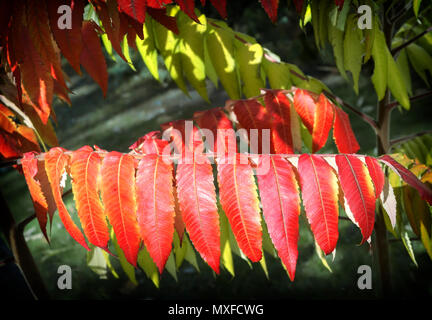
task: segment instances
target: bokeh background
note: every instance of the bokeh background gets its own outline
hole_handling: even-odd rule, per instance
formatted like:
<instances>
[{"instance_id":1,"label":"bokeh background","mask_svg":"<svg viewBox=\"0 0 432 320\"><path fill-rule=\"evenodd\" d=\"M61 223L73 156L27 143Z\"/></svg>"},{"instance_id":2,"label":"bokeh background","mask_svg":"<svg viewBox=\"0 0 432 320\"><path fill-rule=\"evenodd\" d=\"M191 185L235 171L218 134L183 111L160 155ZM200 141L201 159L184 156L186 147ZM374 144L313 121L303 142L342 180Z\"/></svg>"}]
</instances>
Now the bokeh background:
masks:
<instances>
[{"instance_id":1,"label":"bokeh background","mask_svg":"<svg viewBox=\"0 0 432 320\"><path fill-rule=\"evenodd\" d=\"M325 268L315 252L314 242L304 212L300 218L299 256L295 281L291 283L279 260L267 255L268 279L259 264L250 265L235 255L235 278L223 269L217 278L197 254L199 271L185 261L179 271L177 281L166 271L161 276L160 287L156 288L141 270L136 270L137 285L133 284L121 269L118 260L110 258L119 278L108 272L106 279L102 279L86 265L86 251L69 236L56 215L52 225L50 246L44 239L35 220L25 228L25 237L52 299L201 299L206 298L229 299L233 298L252 299L347 299L351 298L373 299L379 296L379 280L374 250L366 244L359 246L362 234L350 221L341 220L339 226L340 237L334 259L330 256L326 259L332 271ZM150 131L159 129L159 125L170 120L191 118L195 111L223 105L228 98L224 90L215 88L209 81L208 87L211 104L205 103L192 88L189 97L183 94L170 79L160 59L160 82L153 79L137 53L131 51L136 73L119 56L116 63L107 57L109 68L109 88L107 96L103 98L101 90L86 74L81 78L64 62L64 67L70 77L72 107L56 100L55 107L58 121L56 129L61 147L74 150L84 145L96 145L107 150L128 151L128 146L141 136ZM272 24L257 1L229 1L227 23L234 29L256 37L257 41L280 56L282 60L297 65L306 73L322 80L335 94L369 115L374 116L376 96L370 82L372 66L365 66L360 79L360 95L356 96L350 85L338 73L335 67L331 49L327 48L318 53L315 46L312 30L307 26L304 32L298 25L298 20L292 3L281 3L278 24ZM413 242L418 268L410 259L402 244L390 235L390 249L395 296L404 298L427 297L432 296L432 263L420 244ZM17 222L33 214L33 209L23 176L11 168L0 168L0 187ZM430 129L432 117L431 99L425 99L412 104L411 112L394 110L391 134L394 138ZM375 154L375 137L370 127L348 111L355 134L361 146L359 153ZM373 272L373 290L359 290L357 286L357 270L360 265L371 265ZM64 264L71 266L73 274L72 290L58 290L57 285L57 267ZM336 148L330 138L322 153L336 153ZM69 196L66 201L69 210L76 220L73 197ZM207 6L203 11L210 17L220 18L211 7ZM413 88L422 83L413 75Z\"/></svg>"}]
</instances>

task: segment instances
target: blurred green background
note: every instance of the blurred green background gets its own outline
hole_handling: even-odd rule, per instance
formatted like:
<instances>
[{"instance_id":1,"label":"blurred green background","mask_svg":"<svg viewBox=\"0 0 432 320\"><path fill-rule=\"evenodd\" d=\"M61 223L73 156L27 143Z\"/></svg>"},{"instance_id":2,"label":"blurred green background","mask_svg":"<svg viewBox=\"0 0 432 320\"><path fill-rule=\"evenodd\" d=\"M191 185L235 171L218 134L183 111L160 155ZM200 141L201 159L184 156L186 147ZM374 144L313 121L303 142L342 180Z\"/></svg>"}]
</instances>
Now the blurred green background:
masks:
<instances>
[{"instance_id":1,"label":"blurred green background","mask_svg":"<svg viewBox=\"0 0 432 320\"><path fill-rule=\"evenodd\" d=\"M339 226L340 235L335 258L327 257L332 273L325 268L316 254L312 234L303 212L300 219L299 255L295 282L290 281L279 260L266 255L269 274L268 280L260 265L254 263L251 269L245 261L235 256L235 278L223 269L220 276L215 277L210 269L197 254L199 273L188 262L184 262L178 273L178 281L165 271L162 275L159 289L155 287L142 271L136 270L138 286L130 282L120 267L117 259L110 258L120 278L108 273L107 279L100 279L86 264L86 251L67 234L57 215L53 221L50 246L44 239L35 220L25 228L25 237L36 261L50 295L55 299L191 299L214 298L224 299L239 298L286 299L376 298L379 294L378 271L373 250L366 244L359 246L361 235L357 227L347 220L341 220ZM64 67L70 78L72 107L56 101L55 106L58 122L56 129L61 147L74 150L84 145L96 145L107 150L128 151L128 146L141 136L150 131L159 129L159 125L170 120L191 118L195 111L223 105L228 97L223 90L214 88L209 81L208 87L211 104L206 104L192 88L189 97L185 96L169 78L160 59L161 83L154 80L136 52L131 52L137 72L132 71L128 65L117 56L117 63L106 57L109 68L109 89L105 100L97 85L86 75L79 78L65 62ZM305 32L300 29L293 5L281 4L278 24L272 24L257 1L231 1L228 6L228 24L236 30L255 36L258 42L280 56L282 60L297 65L306 73L322 80L335 94L371 116L375 116L376 96L370 82L371 66L366 65L360 80L360 95L356 96L350 85L336 72L330 47L318 53L315 47L312 31L308 25ZM413 264L400 241L390 240L390 248L395 296L407 298L420 297L430 297L432 293L432 264L421 245L413 241L418 267ZM1 191L7 200L16 220L20 221L34 212L23 176L12 169L1 169L0 183ZM412 104L411 112L394 110L392 125L392 138L430 129L432 117L431 99L425 99ZM359 153L374 154L375 139L371 128L354 115L350 114L351 123L361 146ZM373 269L373 290L359 290L357 286L357 270L360 265L370 265ZM73 274L72 290L58 290L57 285L57 267L64 264L71 266ZM336 149L331 138L321 153L335 153ZM69 196L66 201L69 210L76 220L73 197ZM219 18L213 9L207 6L204 11L208 16ZM422 86L421 81L413 76L413 88Z\"/></svg>"}]
</instances>

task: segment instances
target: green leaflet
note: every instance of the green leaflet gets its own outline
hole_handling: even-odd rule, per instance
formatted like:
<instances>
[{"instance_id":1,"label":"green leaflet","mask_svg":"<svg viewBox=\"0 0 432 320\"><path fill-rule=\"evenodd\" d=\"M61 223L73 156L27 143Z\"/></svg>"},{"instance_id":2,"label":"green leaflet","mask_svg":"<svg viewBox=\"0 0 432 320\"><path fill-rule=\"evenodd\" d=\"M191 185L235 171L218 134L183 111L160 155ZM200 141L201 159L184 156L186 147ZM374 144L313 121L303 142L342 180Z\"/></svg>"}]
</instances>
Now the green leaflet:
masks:
<instances>
[{"instance_id":1,"label":"green leaflet","mask_svg":"<svg viewBox=\"0 0 432 320\"><path fill-rule=\"evenodd\" d=\"M323 251L322 250L319 246L317 242L314 237L315 245L315 251L322 264L326 269L332 273L332 269L331 268L327 261Z\"/></svg>"},{"instance_id":2,"label":"green leaflet","mask_svg":"<svg viewBox=\"0 0 432 320\"><path fill-rule=\"evenodd\" d=\"M223 86L231 99L239 99L241 98L236 62L234 56L235 52L234 43L234 33L226 27L209 25L206 40L207 50L213 66ZM215 23L212 19L212 23L215 24Z\"/></svg>"},{"instance_id":3,"label":"green leaflet","mask_svg":"<svg viewBox=\"0 0 432 320\"><path fill-rule=\"evenodd\" d=\"M406 47L408 58L417 74L422 78L424 82L428 85L427 76L425 71L429 71L432 76L432 58L425 49L418 45L413 43Z\"/></svg>"},{"instance_id":4,"label":"green leaflet","mask_svg":"<svg viewBox=\"0 0 432 320\"><path fill-rule=\"evenodd\" d=\"M339 14L338 17L336 26L339 30L344 31L349 10L351 2L351 0L345 0L342 9Z\"/></svg>"},{"instance_id":5,"label":"green leaflet","mask_svg":"<svg viewBox=\"0 0 432 320\"><path fill-rule=\"evenodd\" d=\"M290 89L292 86L290 70L289 66L285 63L281 63L271 62L265 58L262 65L266 75L267 75L269 82L270 88Z\"/></svg>"},{"instance_id":6,"label":"green leaflet","mask_svg":"<svg viewBox=\"0 0 432 320\"><path fill-rule=\"evenodd\" d=\"M418 16L419 9L421 4L421 0L413 0L413 10L416 17Z\"/></svg>"},{"instance_id":7,"label":"green leaflet","mask_svg":"<svg viewBox=\"0 0 432 320\"><path fill-rule=\"evenodd\" d=\"M401 50L398 57L396 61L398 67L404 80L405 86L409 95L412 95L411 77L407 54L406 53L406 49L402 49L404 50Z\"/></svg>"},{"instance_id":8,"label":"green leaflet","mask_svg":"<svg viewBox=\"0 0 432 320\"><path fill-rule=\"evenodd\" d=\"M115 249L121 266L123 270L126 274L129 279L134 285L138 285L135 274L135 269L127 260L123 252L118 244L114 233L112 229L111 234L111 238L114 244Z\"/></svg>"},{"instance_id":9,"label":"green leaflet","mask_svg":"<svg viewBox=\"0 0 432 320\"><path fill-rule=\"evenodd\" d=\"M183 239L184 244L186 248L185 260L187 261L199 272L200 270L198 265L196 256L195 251L189 239L187 234L184 234Z\"/></svg>"},{"instance_id":10,"label":"green leaflet","mask_svg":"<svg viewBox=\"0 0 432 320\"><path fill-rule=\"evenodd\" d=\"M174 33L170 31L160 24L154 20L153 27L153 32L155 39L156 46L164 59L164 62L169 73L171 77L185 94L189 96L189 94L183 77L181 56L179 52L180 50L180 42L178 37ZM178 7L170 7L170 10L167 11L170 16L175 16L178 10Z\"/></svg>"},{"instance_id":11,"label":"green leaflet","mask_svg":"<svg viewBox=\"0 0 432 320\"><path fill-rule=\"evenodd\" d=\"M113 54L113 50L112 45L106 33L104 33L101 35L102 41L107 52L110 57L113 61L116 61L115 55Z\"/></svg>"},{"instance_id":12,"label":"green leaflet","mask_svg":"<svg viewBox=\"0 0 432 320\"><path fill-rule=\"evenodd\" d=\"M359 29L357 25L357 20L356 16L352 14L348 17L347 24L345 31L344 44L344 61L345 69L351 72L353 80L354 87L354 91L358 94L359 89L358 86L359 77L361 69L362 62L362 58L364 53L364 48L362 30Z\"/></svg>"},{"instance_id":13,"label":"green leaflet","mask_svg":"<svg viewBox=\"0 0 432 320\"><path fill-rule=\"evenodd\" d=\"M364 30L365 42L365 55L363 63L364 62L365 63L370 59L375 41L376 35L377 33L380 29L378 21L378 17L376 15L372 15L373 22L372 27L372 29L366 29Z\"/></svg>"},{"instance_id":14,"label":"green leaflet","mask_svg":"<svg viewBox=\"0 0 432 320\"><path fill-rule=\"evenodd\" d=\"M319 4L317 1L313 1L310 3L311 13L311 21L313 28L314 35L316 47L319 49L320 49L320 45L321 43L320 39L319 24Z\"/></svg>"},{"instance_id":15,"label":"green leaflet","mask_svg":"<svg viewBox=\"0 0 432 320\"><path fill-rule=\"evenodd\" d=\"M211 60L208 50L207 45L207 43L204 38L204 55L205 71L208 78L209 78L216 88L218 88L218 77Z\"/></svg>"},{"instance_id":16,"label":"green leaflet","mask_svg":"<svg viewBox=\"0 0 432 320\"><path fill-rule=\"evenodd\" d=\"M268 269L267 266L264 251L262 254L262 257L260 261L259 262L267 279L269 279Z\"/></svg>"},{"instance_id":17,"label":"green leaflet","mask_svg":"<svg viewBox=\"0 0 432 320\"><path fill-rule=\"evenodd\" d=\"M158 56L155 44L154 36L153 31L153 25L152 27L153 22L151 18L147 16L144 23L143 28L143 34L144 36L142 41L137 35L136 40L136 45L139 52L141 56L149 71L155 79L159 81L159 76L158 63L157 56Z\"/></svg>"},{"instance_id":18,"label":"green leaflet","mask_svg":"<svg viewBox=\"0 0 432 320\"><path fill-rule=\"evenodd\" d=\"M387 49L387 70L388 74L387 76L388 86L391 92L396 99L405 109L409 110L410 106L410 102L408 96L407 90L405 84L405 82L402 76L398 66L394 60L390 52Z\"/></svg>"},{"instance_id":19,"label":"green leaflet","mask_svg":"<svg viewBox=\"0 0 432 320\"><path fill-rule=\"evenodd\" d=\"M122 42L122 52L124 56L125 57L128 64L131 68L133 71L137 71L136 70L131 59L130 54L129 46L128 42L127 35L125 35Z\"/></svg>"},{"instance_id":20,"label":"green leaflet","mask_svg":"<svg viewBox=\"0 0 432 320\"><path fill-rule=\"evenodd\" d=\"M243 93L247 98L259 95L260 93L260 89L265 87L265 83L262 78L260 71L261 71L261 65L263 58L264 51L260 44L256 43L255 39L242 34L236 34L241 38L249 42L250 43L245 43L236 38L234 43L235 45L235 57L238 64L239 73L243 84L242 89Z\"/></svg>"},{"instance_id":21,"label":"green leaflet","mask_svg":"<svg viewBox=\"0 0 432 320\"><path fill-rule=\"evenodd\" d=\"M344 79L348 80L345 69L344 64L344 45L343 47L344 32L339 29L335 26L331 25L329 25L328 35L330 44L332 45L333 49L333 53L335 58L336 66ZM338 9L335 6L336 10Z\"/></svg>"},{"instance_id":22,"label":"green leaflet","mask_svg":"<svg viewBox=\"0 0 432 320\"><path fill-rule=\"evenodd\" d=\"M204 57L204 44L202 40L207 28L206 16L200 15L198 18L201 24L195 22L184 13L181 10L177 15L177 19L179 31L179 36L181 39L180 48L180 52L182 67L186 70L185 75L189 82L193 86L203 99L209 102L205 81L206 75Z\"/></svg>"},{"instance_id":23,"label":"green leaflet","mask_svg":"<svg viewBox=\"0 0 432 320\"><path fill-rule=\"evenodd\" d=\"M167 260L165 267L165 268L170 275L174 278L177 283L178 281L176 264L173 251L171 251L170 255Z\"/></svg>"},{"instance_id":24,"label":"green leaflet","mask_svg":"<svg viewBox=\"0 0 432 320\"><path fill-rule=\"evenodd\" d=\"M329 5L328 0L320 0L319 7L318 12L319 10L319 37L320 45L323 49L325 46L325 44L328 37L327 35L328 33L328 25L330 25L328 17L329 15L329 10L330 6Z\"/></svg>"},{"instance_id":25,"label":"green leaflet","mask_svg":"<svg viewBox=\"0 0 432 320\"><path fill-rule=\"evenodd\" d=\"M224 268L234 277L235 275L234 266L231 248L229 237L230 237L229 230L229 223L227 218L221 208L218 202L218 210L220 219L221 237L221 261Z\"/></svg>"},{"instance_id":26,"label":"green leaflet","mask_svg":"<svg viewBox=\"0 0 432 320\"><path fill-rule=\"evenodd\" d=\"M87 264L90 269L98 275L100 279L107 279L107 262L104 256L104 252L101 248L93 246L90 251L87 252Z\"/></svg>"},{"instance_id":27,"label":"green leaflet","mask_svg":"<svg viewBox=\"0 0 432 320\"><path fill-rule=\"evenodd\" d=\"M155 286L155 287L159 288L159 283L160 279L157 267L150 256L150 255L145 247L143 245L143 249L139 251L137 262L138 266L142 269L148 278L152 281Z\"/></svg>"},{"instance_id":28,"label":"green leaflet","mask_svg":"<svg viewBox=\"0 0 432 320\"><path fill-rule=\"evenodd\" d=\"M180 244L180 240L177 231L175 231L173 240L174 248L173 247L175 257L176 265L176 266L178 270L181 266L184 260L186 254L187 248L187 247L183 241L181 245ZM185 234L184 237L186 236Z\"/></svg>"},{"instance_id":29,"label":"green leaflet","mask_svg":"<svg viewBox=\"0 0 432 320\"><path fill-rule=\"evenodd\" d=\"M388 50L383 32L379 30L376 34L372 49L372 56L374 60L374 71L371 79L376 91L378 98L378 100L382 100L384 98L387 86L387 82L388 72L387 70L388 66L387 60L388 54Z\"/></svg>"},{"instance_id":30,"label":"green leaflet","mask_svg":"<svg viewBox=\"0 0 432 320\"><path fill-rule=\"evenodd\" d=\"M262 243L263 251L267 252L269 254L274 258L277 258L277 254L268 231L264 218L262 218L262 223L261 221L262 227Z\"/></svg>"}]
</instances>

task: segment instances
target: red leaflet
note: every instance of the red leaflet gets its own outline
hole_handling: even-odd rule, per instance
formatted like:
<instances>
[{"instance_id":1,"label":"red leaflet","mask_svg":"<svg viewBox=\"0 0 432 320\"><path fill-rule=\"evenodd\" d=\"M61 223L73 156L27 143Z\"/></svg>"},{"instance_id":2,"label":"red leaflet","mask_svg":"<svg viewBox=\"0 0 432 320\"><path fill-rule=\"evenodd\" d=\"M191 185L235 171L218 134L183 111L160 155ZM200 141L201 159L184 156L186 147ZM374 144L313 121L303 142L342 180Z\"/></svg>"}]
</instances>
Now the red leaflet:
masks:
<instances>
[{"instance_id":1,"label":"red leaflet","mask_svg":"<svg viewBox=\"0 0 432 320\"><path fill-rule=\"evenodd\" d=\"M360 148L358 143L353 132L350 124L348 115L340 108L334 106L335 119L333 129L333 135L337 148L340 153L356 153Z\"/></svg>"},{"instance_id":2,"label":"red leaflet","mask_svg":"<svg viewBox=\"0 0 432 320\"><path fill-rule=\"evenodd\" d=\"M50 149L48 153L45 154L45 167L48 178L56 205L57 206L60 218L69 234L79 243L85 248L89 250L83 234L73 221L62 199L62 191L61 185L62 177L65 172L69 159L64 153L65 150L59 147Z\"/></svg>"},{"instance_id":3,"label":"red leaflet","mask_svg":"<svg viewBox=\"0 0 432 320\"><path fill-rule=\"evenodd\" d=\"M261 219L257 192L254 180L252 169L249 164L246 156L240 154L236 154L224 159L218 160L217 168L218 174L219 193L221 205L227 216L235 237L240 248L251 261L256 262L262 259L262 255L261 247L262 245L262 230L260 222Z\"/></svg>"},{"instance_id":4,"label":"red leaflet","mask_svg":"<svg viewBox=\"0 0 432 320\"><path fill-rule=\"evenodd\" d=\"M344 0L335 0L335 3L339 10L341 10L344 4Z\"/></svg>"},{"instance_id":5,"label":"red leaflet","mask_svg":"<svg viewBox=\"0 0 432 320\"><path fill-rule=\"evenodd\" d=\"M176 0L176 1L179 5L181 10L184 12L192 19L196 22L199 23L199 21L195 13L195 1L193 0Z\"/></svg>"},{"instance_id":6,"label":"red leaflet","mask_svg":"<svg viewBox=\"0 0 432 320\"><path fill-rule=\"evenodd\" d=\"M298 166L303 202L308 220L311 225L312 231L318 244L325 254L329 254L335 249L338 238L338 182L332 168L322 157L314 155L303 154L299 157Z\"/></svg>"},{"instance_id":7,"label":"red leaflet","mask_svg":"<svg viewBox=\"0 0 432 320\"><path fill-rule=\"evenodd\" d=\"M303 0L294 0L294 3L297 13L301 13L303 8Z\"/></svg>"},{"instance_id":8,"label":"red leaflet","mask_svg":"<svg viewBox=\"0 0 432 320\"><path fill-rule=\"evenodd\" d=\"M226 19L227 15L226 8L226 0L210 0L210 1L212 4L217 10L223 19Z\"/></svg>"},{"instance_id":9,"label":"red leaflet","mask_svg":"<svg viewBox=\"0 0 432 320\"><path fill-rule=\"evenodd\" d=\"M193 164L187 164L179 163L177 167L176 177L177 183L177 192L182 216L191 240L195 247L202 257L217 274L219 274L220 250L220 241L219 218L216 202L216 195L215 191L212 166L204 154L195 156Z\"/></svg>"},{"instance_id":10,"label":"red leaflet","mask_svg":"<svg viewBox=\"0 0 432 320\"><path fill-rule=\"evenodd\" d=\"M50 28L56 42L65 58L66 58L77 73L81 74L80 67L80 57L83 45L81 35L81 30L84 10L85 2L76 0L72 1L58 0L46 0L47 7L49 16ZM60 29L58 25L59 18L63 15L57 12L61 5L69 5L73 2L72 11L72 22L71 29Z\"/></svg>"},{"instance_id":11,"label":"red leaflet","mask_svg":"<svg viewBox=\"0 0 432 320\"><path fill-rule=\"evenodd\" d=\"M279 0L260 0L261 4L268 15L274 24L277 20L277 14L278 4Z\"/></svg>"},{"instance_id":12,"label":"red leaflet","mask_svg":"<svg viewBox=\"0 0 432 320\"><path fill-rule=\"evenodd\" d=\"M213 135L213 147L209 142L206 137L206 142L209 146L210 150L216 153L219 151L221 155L228 153L235 153L237 150L235 133L231 122L225 114L222 108L214 108L204 111L198 111L194 113L194 119L205 136L205 132L201 129L207 129L211 131Z\"/></svg>"},{"instance_id":13,"label":"red leaflet","mask_svg":"<svg viewBox=\"0 0 432 320\"><path fill-rule=\"evenodd\" d=\"M291 165L287 160L280 156L261 155L257 170L257 174L259 190L264 215L271 239L281 259L288 271L289 276L292 282L294 280L296 265L298 254L297 246L299 231L299 225L300 203L299 192L295 174Z\"/></svg>"},{"instance_id":14,"label":"red leaflet","mask_svg":"<svg viewBox=\"0 0 432 320\"><path fill-rule=\"evenodd\" d=\"M373 184L366 167L358 157L350 155L337 155L335 159L338 168L339 180L346 200L352 213L354 218L358 225L362 233L363 237L362 243L370 237L373 231L375 215L375 194Z\"/></svg>"},{"instance_id":15,"label":"red leaflet","mask_svg":"<svg viewBox=\"0 0 432 320\"><path fill-rule=\"evenodd\" d=\"M333 107L324 94L321 93L319 97L318 103L316 105L314 120L313 130L312 135L312 151L315 152L322 148L325 144L327 140L329 133L333 123Z\"/></svg>"},{"instance_id":16,"label":"red leaflet","mask_svg":"<svg viewBox=\"0 0 432 320\"><path fill-rule=\"evenodd\" d=\"M173 189L174 201L175 219L174 224L175 230L176 230L179 237L180 243L181 244L182 244L183 234L184 236L185 225L182 216L182 212L181 212L179 203L177 195L177 188L174 184Z\"/></svg>"},{"instance_id":17,"label":"red leaflet","mask_svg":"<svg viewBox=\"0 0 432 320\"><path fill-rule=\"evenodd\" d=\"M251 153L269 153L271 146L268 146L268 141L263 141L264 128L269 131L270 125L268 115L266 109L255 99L248 99L246 100L236 100L233 106L229 106L235 114L240 126L248 131L248 140L250 145ZM269 150L265 150L267 146Z\"/></svg>"},{"instance_id":18,"label":"red leaflet","mask_svg":"<svg viewBox=\"0 0 432 320\"><path fill-rule=\"evenodd\" d=\"M120 34L121 30L119 13L117 9L115 1L109 0L106 3L100 0L93 0L92 3L99 18L102 24L104 30L114 49L117 53L123 60L127 62L127 60L124 56L120 44L123 39ZM83 39L84 46L87 43L83 37Z\"/></svg>"},{"instance_id":19,"label":"red leaflet","mask_svg":"<svg viewBox=\"0 0 432 320\"><path fill-rule=\"evenodd\" d=\"M411 172L404 167L390 156L388 155L384 155L379 158L380 161L384 163L392 169L402 179L407 183L418 191L422 199L426 201L432 206L432 191L427 185L423 183Z\"/></svg>"},{"instance_id":20,"label":"red leaflet","mask_svg":"<svg viewBox=\"0 0 432 320\"><path fill-rule=\"evenodd\" d=\"M72 188L78 213L84 233L90 242L96 246L106 249L110 238L106 219L106 215L99 197L99 188L98 184L101 162L100 156L89 146L85 146L73 152L71 158L70 172L72 179Z\"/></svg>"},{"instance_id":21,"label":"red leaflet","mask_svg":"<svg viewBox=\"0 0 432 320\"><path fill-rule=\"evenodd\" d=\"M146 9L146 0L118 0L118 4L120 9L134 19L141 23L144 23L145 19Z\"/></svg>"},{"instance_id":22,"label":"red leaflet","mask_svg":"<svg viewBox=\"0 0 432 320\"><path fill-rule=\"evenodd\" d=\"M102 90L105 97L108 87L108 76L107 67L103 52L101 47L100 40L95 29L97 27L93 21L86 21L83 25L82 31L83 47L81 54L80 59L82 65L92 78L98 83Z\"/></svg>"},{"instance_id":23,"label":"red leaflet","mask_svg":"<svg viewBox=\"0 0 432 320\"><path fill-rule=\"evenodd\" d=\"M268 113L272 115L271 126L272 147L271 153L288 154L293 154L293 146L291 128L290 112L291 104L286 96L282 91L276 90L267 90L265 96L265 105Z\"/></svg>"},{"instance_id":24,"label":"red leaflet","mask_svg":"<svg viewBox=\"0 0 432 320\"><path fill-rule=\"evenodd\" d=\"M113 151L106 155L102 162L101 173L101 195L109 221L113 228L119 245L123 251L128 262L135 266L136 264L140 243L139 227L138 226L136 212L135 185L135 160L132 156Z\"/></svg>"},{"instance_id":25,"label":"red leaflet","mask_svg":"<svg viewBox=\"0 0 432 320\"><path fill-rule=\"evenodd\" d=\"M179 33L175 17L168 16L166 13L166 8L159 9L155 9L148 6L147 10L150 16L154 19L159 23L164 26L169 30L176 34L180 34Z\"/></svg>"},{"instance_id":26,"label":"red leaflet","mask_svg":"<svg viewBox=\"0 0 432 320\"><path fill-rule=\"evenodd\" d=\"M23 61L20 66L23 94L29 97L28 103L32 105L44 124L46 124L51 113L51 106L53 95L53 79L50 73L48 66L44 63L36 49L33 45L27 30L24 26L18 26L17 28L13 27L14 45L15 54L17 54L17 50L20 51L18 59Z\"/></svg>"},{"instance_id":27,"label":"red leaflet","mask_svg":"<svg viewBox=\"0 0 432 320\"><path fill-rule=\"evenodd\" d=\"M175 214L174 207L172 162L171 164L157 155L150 154L143 157L139 163L138 168L136 181L137 187L137 205L138 203L137 215L138 223L140 228L141 236L148 251L161 273L170 254L171 250L174 231L174 220Z\"/></svg>"},{"instance_id":28,"label":"red leaflet","mask_svg":"<svg viewBox=\"0 0 432 320\"><path fill-rule=\"evenodd\" d=\"M382 191L384 186L385 180L384 174L380 164L379 163L376 159L368 156L366 156L365 159L368 170L374 185L375 195L377 199L380 195Z\"/></svg>"},{"instance_id":29,"label":"red leaflet","mask_svg":"<svg viewBox=\"0 0 432 320\"><path fill-rule=\"evenodd\" d=\"M302 121L310 133L314 132L313 131L316 108L315 100L308 91L300 89L296 89L294 96L294 106L296 110Z\"/></svg>"},{"instance_id":30,"label":"red leaflet","mask_svg":"<svg viewBox=\"0 0 432 320\"><path fill-rule=\"evenodd\" d=\"M165 4L169 4L173 2L172 0L146 0L147 4L147 6L154 8L160 9L161 7L162 9Z\"/></svg>"},{"instance_id":31,"label":"red leaflet","mask_svg":"<svg viewBox=\"0 0 432 320\"><path fill-rule=\"evenodd\" d=\"M49 241L46 231L47 218L48 208L48 204L46 199L42 191L41 187L41 183L36 179L36 175L38 171L38 160L34 157L34 153L30 152L24 154L22 160L21 159L22 168L27 185L29 189L35 211L36 217L38 221L40 227L47 241Z\"/></svg>"}]
</instances>

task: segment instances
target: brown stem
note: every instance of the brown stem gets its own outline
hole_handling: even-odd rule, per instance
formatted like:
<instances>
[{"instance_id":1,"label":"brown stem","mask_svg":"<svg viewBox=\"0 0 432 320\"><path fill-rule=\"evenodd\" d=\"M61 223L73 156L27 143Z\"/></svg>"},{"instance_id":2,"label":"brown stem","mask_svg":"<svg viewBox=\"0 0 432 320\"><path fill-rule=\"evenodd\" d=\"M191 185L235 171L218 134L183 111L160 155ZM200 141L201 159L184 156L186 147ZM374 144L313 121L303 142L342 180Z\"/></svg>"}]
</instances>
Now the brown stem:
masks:
<instances>
[{"instance_id":1,"label":"brown stem","mask_svg":"<svg viewBox=\"0 0 432 320\"><path fill-rule=\"evenodd\" d=\"M25 225L34 218L32 216L24 220L24 221L17 225L2 194L0 192L0 207L1 211L0 218L0 225L14 256L15 263L19 266L36 299L49 299L49 296L42 279L36 264L25 240L23 233Z\"/></svg>"},{"instance_id":2,"label":"brown stem","mask_svg":"<svg viewBox=\"0 0 432 320\"><path fill-rule=\"evenodd\" d=\"M410 99L411 102L414 101L427 97L432 95L432 91L429 91L412 97ZM394 101L394 102L389 103L386 107L390 109L392 109L398 105L399 105L399 103L398 101Z\"/></svg>"},{"instance_id":3,"label":"brown stem","mask_svg":"<svg viewBox=\"0 0 432 320\"><path fill-rule=\"evenodd\" d=\"M387 230L385 225L383 207L379 206L376 216L375 229L375 245L377 249L378 260L380 272L381 288L383 296L386 297L390 296L392 290L389 248L387 236ZM390 147L390 127L391 111L392 109L387 107L390 100L390 93L387 88L384 98L378 103L378 111L377 124L378 128L377 137L377 145L378 155L382 155L387 153ZM386 39L387 47L391 48L392 35L393 31L393 26L389 20L384 17L383 26L383 31Z\"/></svg>"}]
</instances>

